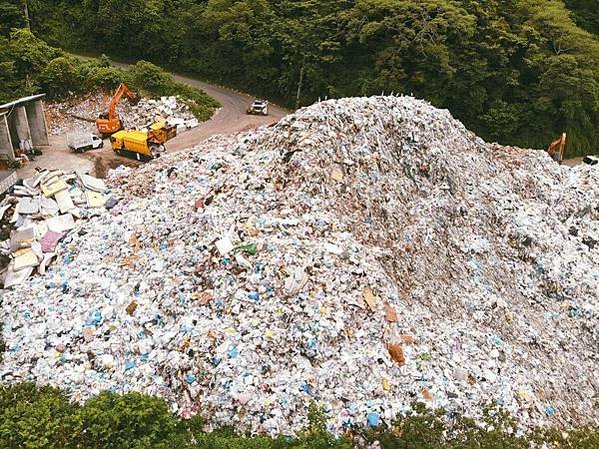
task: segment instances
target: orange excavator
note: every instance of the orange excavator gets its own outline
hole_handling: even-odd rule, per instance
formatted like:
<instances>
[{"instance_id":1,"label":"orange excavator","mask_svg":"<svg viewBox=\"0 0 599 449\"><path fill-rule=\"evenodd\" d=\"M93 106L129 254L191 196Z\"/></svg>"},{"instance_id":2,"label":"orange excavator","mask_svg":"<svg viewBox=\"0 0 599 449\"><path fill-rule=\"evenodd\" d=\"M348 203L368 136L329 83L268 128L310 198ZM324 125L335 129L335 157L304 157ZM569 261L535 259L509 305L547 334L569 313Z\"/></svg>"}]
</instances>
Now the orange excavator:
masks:
<instances>
[{"instance_id":1,"label":"orange excavator","mask_svg":"<svg viewBox=\"0 0 599 449\"><path fill-rule=\"evenodd\" d=\"M123 95L126 95L129 99L133 99L137 96L126 87L125 83L121 83L115 93L110 102L108 112L106 113L102 113L96 121L98 132L104 137L109 136L123 128L122 122L116 112L116 107Z\"/></svg>"},{"instance_id":2,"label":"orange excavator","mask_svg":"<svg viewBox=\"0 0 599 449\"><path fill-rule=\"evenodd\" d=\"M550 157L552 157L554 161L559 162L557 163L562 164L567 135L564 132L561 137L551 143L547 151Z\"/></svg>"}]
</instances>

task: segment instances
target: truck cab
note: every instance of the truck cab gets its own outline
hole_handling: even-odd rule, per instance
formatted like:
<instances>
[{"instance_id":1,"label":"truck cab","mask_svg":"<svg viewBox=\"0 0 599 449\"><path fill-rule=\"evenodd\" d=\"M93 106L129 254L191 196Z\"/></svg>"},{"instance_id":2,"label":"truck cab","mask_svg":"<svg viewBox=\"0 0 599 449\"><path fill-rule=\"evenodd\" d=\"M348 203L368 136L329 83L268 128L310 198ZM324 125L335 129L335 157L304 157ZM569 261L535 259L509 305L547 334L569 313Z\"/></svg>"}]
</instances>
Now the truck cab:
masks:
<instances>
[{"instance_id":1,"label":"truck cab","mask_svg":"<svg viewBox=\"0 0 599 449\"><path fill-rule=\"evenodd\" d=\"M92 148L95 149L103 147L103 141L101 138L94 134L91 135L92 141Z\"/></svg>"}]
</instances>

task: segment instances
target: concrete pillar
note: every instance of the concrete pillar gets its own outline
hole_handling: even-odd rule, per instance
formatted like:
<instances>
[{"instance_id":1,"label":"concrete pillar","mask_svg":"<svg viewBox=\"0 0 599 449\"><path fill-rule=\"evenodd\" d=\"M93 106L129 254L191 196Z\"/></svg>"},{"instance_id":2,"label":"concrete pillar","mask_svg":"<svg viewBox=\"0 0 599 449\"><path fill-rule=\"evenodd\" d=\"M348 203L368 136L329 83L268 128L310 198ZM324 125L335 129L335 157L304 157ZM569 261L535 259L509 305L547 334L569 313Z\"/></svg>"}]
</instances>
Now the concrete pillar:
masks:
<instances>
[{"instance_id":1,"label":"concrete pillar","mask_svg":"<svg viewBox=\"0 0 599 449\"><path fill-rule=\"evenodd\" d=\"M7 159L14 160L15 158L14 151L7 118L6 115L0 115L0 157L4 157L6 155Z\"/></svg>"},{"instance_id":2,"label":"concrete pillar","mask_svg":"<svg viewBox=\"0 0 599 449\"><path fill-rule=\"evenodd\" d=\"M16 133L20 141L21 140L31 140L31 134L30 130L27 116L27 112L25 106L16 106L13 111L15 123Z\"/></svg>"},{"instance_id":3,"label":"concrete pillar","mask_svg":"<svg viewBox=\"0 0 599 449\"><path fill-rule=\"evenodd\" d=\"M27 117L31 136L32 146L40 146L49 145L47 127L42 100L38 100L26 104L25 109L26 107Z\"/></svg>"},{"instance_id":4,"label":"concrete pillar","mask_svg":"<svg viewBox=\"0 0 599 449\"><path fill-rule=\"evenodd\" d=\"M17 131L16 122L16 115L13 109L6 117L9 129L9 133L12 143L12 148L15 149L19 148L19 143L20 139Z\"/></svg>"}]
</instances>

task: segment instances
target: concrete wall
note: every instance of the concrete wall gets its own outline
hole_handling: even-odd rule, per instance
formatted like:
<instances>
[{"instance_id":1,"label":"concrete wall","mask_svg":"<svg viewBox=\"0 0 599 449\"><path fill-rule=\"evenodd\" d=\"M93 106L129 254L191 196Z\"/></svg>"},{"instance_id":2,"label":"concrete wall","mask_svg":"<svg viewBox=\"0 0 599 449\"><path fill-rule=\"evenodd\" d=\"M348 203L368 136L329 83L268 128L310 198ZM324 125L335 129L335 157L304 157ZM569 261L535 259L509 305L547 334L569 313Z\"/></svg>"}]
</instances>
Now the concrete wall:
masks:
<instances>
[{"instance_id":1,"label":"concrete wall","mask_svg":"<svg viewBox=\"0 0 599 449\"><path fill-rule=\"evenodd\" d=\"M14 160L15 158L12 141L10 134L9 126L6 115L0 115L0 155L6 155L10 160Z\"/></svg>"},{"instance_id":2,"label":"concrete wall","mask_svg":"<svg viewBox=\"0 0 599 449\"><path fill-rule=\"evenodd\" d=\"M40 146L49 145L49 142L42 99L25 104L27 105L25 107L31 136L32 146Z\"/></svg>"}]
</instances>

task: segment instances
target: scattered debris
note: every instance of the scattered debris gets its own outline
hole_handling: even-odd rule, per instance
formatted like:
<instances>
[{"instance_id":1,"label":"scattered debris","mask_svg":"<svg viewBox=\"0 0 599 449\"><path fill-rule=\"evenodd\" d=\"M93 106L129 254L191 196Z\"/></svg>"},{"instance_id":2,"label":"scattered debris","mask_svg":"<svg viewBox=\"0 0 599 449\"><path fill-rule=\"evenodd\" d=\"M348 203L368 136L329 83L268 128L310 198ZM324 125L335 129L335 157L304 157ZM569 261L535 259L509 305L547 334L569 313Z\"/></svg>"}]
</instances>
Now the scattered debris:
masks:
<instances>
[{"instance_id":1,"label":"scattered debris","mask_svg":"<svg viewBox=\"0 0 599 449\"><path fill-rule=\"evenodd\" d=\"M0 243L0 253L13 258L4 269L4 288L9 288L22 283L33 273L33 269L37 268L39 273L43 274L49 263L59 242L77 227L76 219L89 218L95 212L86 208L81 196L86 195L88 208L101 207L105 200L102 192L108 191L103 181L85 174L67 174L60 171L43 170L37 175L23 180L22 185L16 186L14 193L5 197L0 205L0 209L7 211L13 210L10 222L14 228L9 239ZM94 201L88 201L91 194Z\"/></svg>"},{"instance_id":2,"label":"scattered debris","mask_svg":"<svg viewBox=\"0 0 599 449\"><path fill-rule=\"evenodd\" d=\"M51 231L61 233L78 226L55 246L56 261L44 275L21 279L40 260L31 231L11 237L12 253L25 248L21 271L8 271L16 287L3 295L0 316L7 348L0 374L7 383L26 379L70 389L73 400L82 400L108 388L120 392L138 391L166 398L176 412L188 416L200 408L210 424L234 425L239 429L291 435L306 425L309 402L316 400L324 406L330 430L339 431L354 424L377 426L390 423L415 400L478 417L483 405L495 400L527 426L599 422L596 406L599 252L583 242L599 241L599 169L584 165L573 168L556 165L545 152L489 145L468 131L448 113L409 97L373 97L322 102L285 118L275 126L240 135L210 138L193 151L169 155L136 170L118 168L106 182L121 200L85 223L42 202L45 197L36 192L40 209L55 210ZM91 181L60 175L78 208ZM24 232L30 216L18 214L19 228ZM49 249L56 236L43 241Z\"/></svg>"},{"instance_id":3,"label":"scattered debris","mask_svg":"<svg viewBox=\"0 0 599 449\"><path fill-rule=\"evenodd\" d=\"M112 97L112 92L101 92L74 96L63 102L49 102L45 104L46 117L48 125L48 130L51 135L56 135L70 133L97 133L96 120L101 113L106 113L106 109ZM198 121L193 115L186 104L175 96L168 96L157 99L143 98L134 105L126 101L119 103L119 115L125 129L142 129L157 121L157 118L166 120L169 125L177 126L177 134L199 125Z\"/></svg>"}]
</instances>

